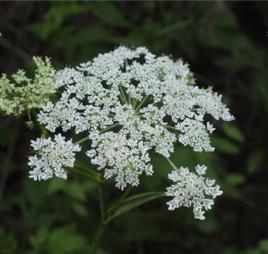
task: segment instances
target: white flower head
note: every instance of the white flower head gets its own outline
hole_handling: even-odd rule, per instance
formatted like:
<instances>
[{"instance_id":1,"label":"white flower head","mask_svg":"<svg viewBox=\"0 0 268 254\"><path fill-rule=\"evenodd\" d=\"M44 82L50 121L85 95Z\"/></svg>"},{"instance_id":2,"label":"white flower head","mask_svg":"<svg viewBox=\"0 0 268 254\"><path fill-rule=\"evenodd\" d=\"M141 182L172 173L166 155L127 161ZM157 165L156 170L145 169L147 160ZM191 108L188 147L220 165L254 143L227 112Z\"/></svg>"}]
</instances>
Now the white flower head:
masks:
<instances>
[{"instance_id":1,"label":"white flower head","mask_svg":"<svg viewBox=\"0 0 268 254\"><path fill-rule=\"evenodd\" d=\"M205 220L204 212L210 209L214 203L214 199L222 193L218 185L215 185L215 180L212 180L204 176L206 169L205 165L196 165L196 172L190 172L188 168L184 167L180 167L180 168L171 172L168 176L173 183L167 189L165 195L173 198L167 202L168 208L169 210L173 210L180 207L193 207L193 212L196 219Z\"/></svg>"},{"instance_id":2,"label":"white flower head","mask_svg":"<svg viewBox=\"0 0 268 254\"><path fill-rule=\"evenodd\" d=\"M149 153L154 152L168 158L174 151L175 142L179 142L185 146L189 146L195 151L213 151L214 149L210 143L210 135L214 130L213 126L205 121L205 116L209 114L216 119L222 119L228 121L233 119L228 108L221 102L221 96L209 89L203 89L195 85L188 65L181 60L174 61L170 57L164 56L158 57L151 53L144 47L133 49L121 46L113 51L99 55L90 61L73 68L66 68L57 72L54 77L54 81L60 92L60 99L55 102L48 102L42 109L38 116L38 121L53 133L60 129L63 133L73 129L75 134L84 135L90 139L91 148L86 153L97 169L103 172L103 176L107 179L113 177L119 189L124 189L127 185L138 186L141 174L152 175L153 169ZM39 157L30 157L31 164L41 172L46 172L40 179L45 179L55 174L52 151L50 155L49 149L53 150L54 146L47 145L45 149L39 149ZM60 164L61 169L65 166L62 160ZM46 164L45 171L42 165ZM66 154L72 158L69 153Z\"/></svg>"},{"instance_id":3,"label":"white flower head","mask_svg":"<svg viewBox=\"0 0 268 254\"><path fill-rule=\"evenodd\" d=\"M74 145L71 140L65 141L64 137L59 134L55 136L54 141L50 138L46 139L42 138L38 138L37 140L31 142L31 146L36 153L36 155L29 157L28 165L33 169L30 172L30 178L33 178L35 180L46 180L54 176L65 179L67 178L66 170L65 172L64 167L73 167L75 159L75 153L80 151L81 149L79 145Z\"/></svg>"},{"instance_id":4,"label":"white flower head","mask_svg":"<svg viewBox=\"0 0 268 254\"><path fill-rule=\"evenodd\" d=\"M87 155L91 158L91 162L95 164L99 165L98 170L106 169L105 170L104 178L108 179L115 175L116 185L119 189L124 189L128 183L133 186L137 186L139 183L139 177L143 172L147 175L151 175L153 173L148 152L149 147L142 142L131 138L127 138L128 132L123 130L116 133L112 132L108 132L101 134L95 148L87 152Z\"/></svg>"}]
</instances>

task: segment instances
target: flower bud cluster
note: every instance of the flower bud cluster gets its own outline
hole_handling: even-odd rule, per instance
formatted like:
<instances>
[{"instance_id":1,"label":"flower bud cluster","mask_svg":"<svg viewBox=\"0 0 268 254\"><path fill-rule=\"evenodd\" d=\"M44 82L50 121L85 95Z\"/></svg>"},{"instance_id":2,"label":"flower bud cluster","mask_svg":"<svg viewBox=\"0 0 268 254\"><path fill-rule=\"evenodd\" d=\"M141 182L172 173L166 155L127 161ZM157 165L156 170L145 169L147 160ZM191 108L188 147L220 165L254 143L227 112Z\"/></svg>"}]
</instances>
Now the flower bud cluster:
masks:
<instances>
[{"instance_id":1,"label":"flower bud cluster","mask_svg":"<svg viewBox=\"0 0 268 254\"><path fill-rule=\"evenodd\" d=\"M48 102L51 96L56 92L57 88L54 82L55 69L52 66L49 58L33 57L33 61L36 67L35 73L33 78L27 77L25 71L19 70L14 74L10 80L5 73L0 78L0 112L6 115L13 115L17 116L20 115L26 111L29 111L36 108L41 108L44 104Z\"/></svg>"}]
</instances>

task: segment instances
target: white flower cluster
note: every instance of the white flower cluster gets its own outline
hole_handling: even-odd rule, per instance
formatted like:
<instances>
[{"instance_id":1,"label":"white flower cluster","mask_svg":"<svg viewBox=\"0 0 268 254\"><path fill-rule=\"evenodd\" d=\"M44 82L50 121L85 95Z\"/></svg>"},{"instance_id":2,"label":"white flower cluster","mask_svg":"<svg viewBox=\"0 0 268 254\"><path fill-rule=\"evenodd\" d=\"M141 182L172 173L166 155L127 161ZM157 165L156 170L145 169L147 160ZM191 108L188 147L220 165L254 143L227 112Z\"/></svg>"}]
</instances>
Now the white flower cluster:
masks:
<instances>
[{"instance_id":1,"label":"white flower cluster","mask_svg":"<svg viewBox=\"0 0 268 254\"><path fill-rule=\"evenodd\" d=\"M135 186L139 184L140 175L144 173L150 176L153 172L149 152L155 152L167 158L173 153L175 142L190 146L195 151L213 151L214 149L211 145L209 135L213 132L214 128L210 122L205 121L205 116L210 114L213 118L228 121L234 119L228 109L222 102L221 96L209 89L202 89L194 84L193 76L187 65L180 60L175 61L166 56L157 57L143 47L132 49L122 46L112 51L98 56L92 60L75 68L66 68L57 72L55 76L55 83L60 93L60 99L55 102L48 102L42 109L38 116L38 121L54 134L59 130L66 132L73 129L76 134L87 136L91 148L86 153L92 164L96 165L98 170L102 171L105 178L115 178L116 186L122 190L128 185ZM46 179L54 174L61 177L67 177L61 167L73 164L74 152L79 151L78 147L69 144L70 149L69 153L64 146L60 151L57 140L53 146L50 140L41 142L37 149L40 157L31 157L29 166L34 167L33 174L38 179ZM195 204L195 210L200 208ZM201 203L201 207L205 204Z\"/></svg>"},{"instance_id":2,"label":"white flower cluster","mask_svg":"<svg viewBox=\"0 0 268 254\"><path fill-rule=\"evenodd\" d=\"M96 139L92 145L92 149L86 153L91 159L91 163L99 165L98 169L105 169L104 178L110 178L115 175L116 183L116 187L123 189L129 184L136 187L139 183L139 175L145 172L145 174L150 175L153 173L148 152L149 147L142 142L133 138L127 138L128 131L124 130L121 130L117 133L111 132L107 132L103 134Z\"/></svg>"},{"instance_id":3,"label":"white flower cluster","mask_svg":"<svg viewBox=\"0 0 268 254\"><path fill-rule=\"evenodd\" d=\"M166 195L174 198L167 203L170 211L180 207L193 207L193 211L195 219L205 220L204 214L205 210L209 210L214 203L214 199L222 193L218 185L215 185L215 180L208 179L203 176L205 174L206 168L204 165L197 165L195 169L196 169L196 173L190 172L188 168L182 167L178 169L171 172L168 176L170 180L175 183L167 188Z\"/></svg>"},{"instance_id":4,"label":"white flower cluster","mask_svg":"<svg viewBox=\"0 0 268 254\"><path fill-rule=\"evenodd\" d=\"M66 179L67 177L66 171L63 169L66 167L73 167L75 159L74 158L75 153L81 150L80 146L71 142L73 141L65 141L65 138L59 134L55 136L54 141L49 137L49 139L39 138L35 141L31 141L31 146L37 155L29 157L28 165L33 168L30 172L30 178L33 178L35 180L46 180L53 177L54 175L61 178Z\"/></svg>"}]
</instances>

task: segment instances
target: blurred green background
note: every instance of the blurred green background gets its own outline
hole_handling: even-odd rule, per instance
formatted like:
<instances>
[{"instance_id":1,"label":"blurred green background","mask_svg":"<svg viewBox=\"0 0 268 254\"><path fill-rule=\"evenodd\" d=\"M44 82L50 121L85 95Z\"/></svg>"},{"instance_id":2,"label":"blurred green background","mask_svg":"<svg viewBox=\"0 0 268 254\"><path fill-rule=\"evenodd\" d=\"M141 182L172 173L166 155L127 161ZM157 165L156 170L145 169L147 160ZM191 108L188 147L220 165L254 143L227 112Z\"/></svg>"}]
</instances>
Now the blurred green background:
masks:
<instances>
[{"instance_id":1,"label":"blurred green background","mask_svg":"<svg viewBox=\"0 0 268 254\"><path fill-rule=\"evenodd\" d=\"M114 49L117 45L138 46L146 46L154 53L171 55L175 58L181 57L190 64L199 85L203 87L213 85L215 91L222 93L236 120L230 124L218 124L213 142L216 148L216 153L193 153L190 148L178 146L173 158L177 165L193 167L196 163L205 163L209 169L209 174L217 179L224 191L224 195L218 198L213 210L208 213L205 221L194 221L191 209L179 209L174 212L169 212L163 200L157 200L118 218L110 226L103 240L99 254L196 254L264 254L268 253L268 170L267 166L268 90L268 2L225 2L220 0L208 2L190 2L186 1L174 2L75 2L0 2L0 72L11 73L25 66L31 71L31 59L33 55L51 56L55 67L71 66L90 59L100 53ZM28 179L27 158L30 139L37 137L39 132L25 127L26 116L21 118L1 117L0 124L0 253L53 254L87 254L99 217L95 182L73 174L67 182L55 179L40 183ZM145 184L137 188L136 192L164 190L166 182L166 176L171 168L156 156L153 160L156 168L155 177L145 178ZM121 194L109 184L106 189L106 197L111 200Z\"/></svg>"}]
</instances>

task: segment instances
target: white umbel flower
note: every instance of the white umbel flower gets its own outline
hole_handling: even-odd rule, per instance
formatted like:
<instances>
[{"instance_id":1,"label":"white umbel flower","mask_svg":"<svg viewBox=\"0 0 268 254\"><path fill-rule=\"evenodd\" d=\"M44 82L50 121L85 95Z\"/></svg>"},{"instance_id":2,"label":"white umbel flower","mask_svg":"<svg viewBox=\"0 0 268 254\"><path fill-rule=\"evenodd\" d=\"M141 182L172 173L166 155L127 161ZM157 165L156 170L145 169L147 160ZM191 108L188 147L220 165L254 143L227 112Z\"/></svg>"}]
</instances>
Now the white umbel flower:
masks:
<instances>
[{"instance_id":1,"label":"white umbel flower","mask_svg":"<svg viewBox=\"0 0 268 254\"><path fill-rule=\"evenodd\" d=\"M35 180L46 180L54 176L65 179L67 178L66 170L65 172L64 167L73 167L75 160L75 153L81 150L80 146L73 144L71 140L65 141L65 138L59 134L55 136L54 141L49 137L48 139L40 138L36 140L31 142L31 146L37 155L29 157L28 165L33 169L30 172L30 178L33 178Z\"/></svg>"},{"instance_id":2,"label":"white umbel flower","mask_svg":"<svg viewBox=\"0 0 268 254\"><path fill-rule=\"evenodd\" d=\"M193 207L193 212L196 219L205 220L204 212L210 209L214 203L214 199L218 196L222 194L219 186L215 184L215 180L210 179L205 177L206 167L203 165L197 165L195 169L197 173L193 172L190 172L188 168L184 167L180 167L180 168L171 172L168 176L173 183L167 189L165 195L173 198L167 202L168 208L169 210L173 210L180 207Z\"/></svg>"},{"instance_id":3,"label":"white umbel flower","mask_svg":"<svg viewBox=\"0 0 268 254\"><path fill-rule=\"evenodd\" d=\"M107 180L115 175L116 185L119 189L124 189L128 183L133 186L137 186L139 183L139 177L143 172L147 175L153 175L152 167L149 156L148 151L150 147L145 145L142 141L136 140L128 137L128 132L124 130L117 133L111 132L107 132L103 134L99 135L98 141L94 145L93 149L87 152L87 154L91 159L91 163L99 165L98 170L106 169L104 176Z\"/></svg>"},{"instance_id":4,"label":"white umbel flower","mask_svg":"<svg viewBox=\"0 0 268 254\"><path fill-rule=\"evenodd\" d=\"M60 98L55 102L48 102L42 109L38 116L38 121L46 127L52 134L58 131L65 132L73 129L75 134L84 135L89 139L91 146L90 150L86 153L98 170L102 171L105 178L115 177L116 187L123 190L127 185L136 186L140 183L140 175L145 174L149 175L153 173L149 152L155 152L167 158L174 152L174 146L178 141L185 146L189 146L195 151L214 151L210 143L210 135L214 129L212 125L204 120L206 115L210 115L216 119L222 119L228 121L233 119L228 108L221 102L221 96L208 89L202 89L195 85L189 67L181 60L174 61L170 57L164 56L158 57L151 53L144 47L133 49L121 46L113 51L99 55L91 61L82 64L74 68L66 68L57 72L54 78L55 83L59 90ZM42 179L53 176L52 158L47 165L45 175L38 179ZM48 149L44 151L39 151L40 158L50 158ZM37 157L31 157L31 165L37 165Z\"/></svg>"}]
</instances>

